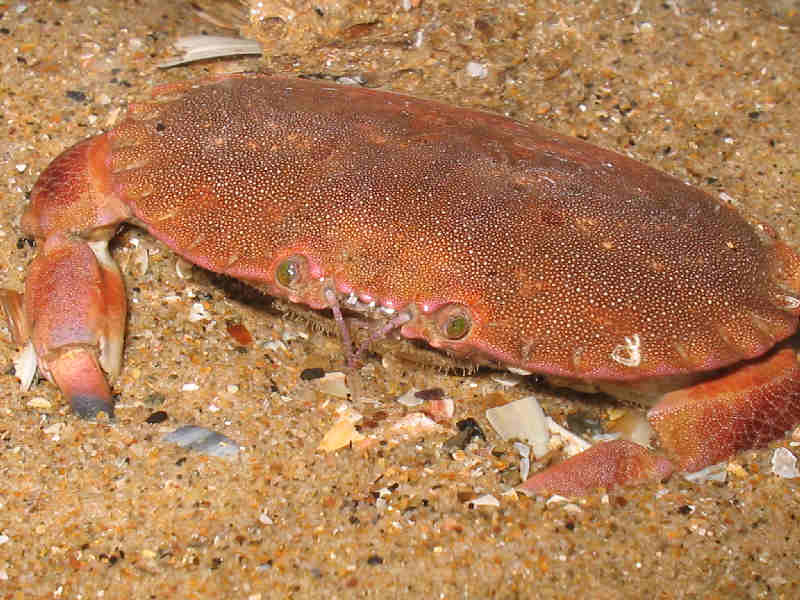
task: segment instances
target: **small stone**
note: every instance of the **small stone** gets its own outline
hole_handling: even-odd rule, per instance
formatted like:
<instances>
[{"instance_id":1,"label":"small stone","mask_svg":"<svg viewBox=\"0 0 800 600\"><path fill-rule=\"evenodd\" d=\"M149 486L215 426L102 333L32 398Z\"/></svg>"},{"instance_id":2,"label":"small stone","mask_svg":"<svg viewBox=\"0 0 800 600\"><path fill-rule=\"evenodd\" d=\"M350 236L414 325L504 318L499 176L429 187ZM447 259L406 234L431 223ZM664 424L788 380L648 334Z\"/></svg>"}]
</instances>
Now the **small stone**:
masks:
<instances>
[{"instance_id":1,"label":"small stone","mask_svg":"<svg viewBox=\"0 0 800 600\"><path fill-rule=\"evenodd\" d=\"M199 385L195 383L187 383L182 385L182 391L195 391L199 390Z\"/></svg>"},{"instance_id":2,"label":"small stone","mask_svg":"<svg viewBox=\"0 0 800 600\"><path fill-rule=\"evenodd\" d=\"M367 560L368 564L373 566L380 565L384 562L382 557L378 555L371 555Z\"/></svg>"},{"instance_id":3,"label":"small stone","mask_svg":"<svg viewBox=\"0 0 800 600\"><path fill-rule=\"evenodd\" d=\"M444 391L440 388L432 388L430 389L422 390L415 392L415 396L420 399L424 401L432 401L440 399L444 397Z\"/></svg>"},{"instance_id":4,"label":"small stone","mask_svg":"<svg viewBox=\"0 0 800 600\"><path fill-rule=\"evenodd\" d=\"M241 346L248 346L252 344L253 340L252 336L248 329L242 323L230 322L226 324L227 333Z\"/></svg>"},{"instance_id":5,"label":"small stone","mask_svg":"<svg viewBox=\"0 0 800 600\"><path fill-rule=\"evenodd\" d=\"M325 375L325 371L321 368L307 368L302 371L300 375L300 379L308 381L311 380L323 378Z\"/></svg>"},{"instance_id":6,"label":"small stone","mask_svg":"<svg viewBox=\"0 0 800 600\"><path fill-rule=\"evenodd\" d=\"M82 102L86 101L87 97L85 93L81 91L77 90L68 90L65 94L67 98L68 98L77 102Z\"/></svg>"},{"instance_id":7,"label":"small stone","mask_svg":"<svg viewBox=\"0 0 800 600\"><path fill-rule=\"evenodd\" d=\"M479 63L475 61L470 61L465 68L467 73L470 77L482 79L487 77L488 73L488 69L486 65Z\"/></svg>"},{"instance_id":8,"label":"small stone","mask_svg":"<svg viewBox=\"0 0 800 600\"><path fill-rule=\"evenodd\" d=\"M18 172L23 173L27 168L27 164L21 163L19 165L18 163L15 167Z\"/></svg>"},{"instance_id":9,"label":"small stone","mask_svg":"<svg viewBox=\"0 0 800 600\"><path fill-rule=\"evenodd\" d=\"M470 417L457 422L457 426L459 430L457 434L444 442L443 447L448 450L463 450L476 436L485 441L485 435L476 421Z\"/></svg>"},{"instance_id":10,"label":"small stone","mask_svg":"<svg viewBox=\"0 0 800 600\"><path fill-rule=\"evenodd\" d=\"M151 413L147 418L145 422L149 424L156 424L161 423L167 420L168 416L166 412L162 410Z\"/></svg>"}]
</instances>

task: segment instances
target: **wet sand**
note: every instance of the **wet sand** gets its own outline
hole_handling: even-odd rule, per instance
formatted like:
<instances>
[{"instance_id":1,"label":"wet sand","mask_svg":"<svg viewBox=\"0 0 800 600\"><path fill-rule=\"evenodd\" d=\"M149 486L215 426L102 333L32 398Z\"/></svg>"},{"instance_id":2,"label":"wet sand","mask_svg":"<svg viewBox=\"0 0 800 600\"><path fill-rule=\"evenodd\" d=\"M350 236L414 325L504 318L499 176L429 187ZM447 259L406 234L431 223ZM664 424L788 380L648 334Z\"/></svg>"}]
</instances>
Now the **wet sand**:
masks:
<instances>
[{"instance_id":1,"label":"wet sand","mask_svg":"<svg viewBox=\"0 0 800 600\"><path fill-rule=\"evenodd\" d=\"M733 458L725 482L692 483L677 475L667 482L562 503L515 495L519 458L511 444L498 439L483 415L486 409L533 393L556 421L604 419L610 402L551 390L528 379L508 388L492 372L449 376L397 360L371 356L362 371L366 392L356 404L328 394L300 375L310 367L339 372L344 362L338 341L303 319L288 318L273 306L184 263L143 232L127 227L113 245L131 298L124 369L113 388L119 395L114 424L84 422L71 415L54 387L42 380L23 393L11 370L14 348L0 342L0 598L488 598L793 598L798 596L799 480L778 478L769 471L773 447L791 447L789 438ZM60 150L119 121L128 102L144 100L153 85L237 70L267 69L298 74L357 77L378 86L526 119L625 153L718 195L724 193L767 221L795 247L800 243L800 62L800 23L794 3L612 2L541 3L471 2L321 2L314 5L252 2L256 25L235 24L264 43L266 55L159 70L178 35L232 33L200 19L187 3L98 1L92 2L0 2L0 113L4 130L0 147L0 286L20 289L34 250L23 239L18 220L37 175ZM455 415L444 430L412 438L385 433L386 425L413 411L394 400L412 387L441 389L455 401ZM186 424L204 426L230 437L244 447L233 460L209 457L161 441L164 434ZM376 441L327 453L317 447L345 407L362 413L361 433ZM456 421L472 417L487 436L455 451L442 445L456 434ZM255 342L242 347L228 331L228 323L244 323ZM485 493L496 497L500 506L473 506ZM157 410L167 413L163 423L145 422Z\"/></svg>"}]
</instances>

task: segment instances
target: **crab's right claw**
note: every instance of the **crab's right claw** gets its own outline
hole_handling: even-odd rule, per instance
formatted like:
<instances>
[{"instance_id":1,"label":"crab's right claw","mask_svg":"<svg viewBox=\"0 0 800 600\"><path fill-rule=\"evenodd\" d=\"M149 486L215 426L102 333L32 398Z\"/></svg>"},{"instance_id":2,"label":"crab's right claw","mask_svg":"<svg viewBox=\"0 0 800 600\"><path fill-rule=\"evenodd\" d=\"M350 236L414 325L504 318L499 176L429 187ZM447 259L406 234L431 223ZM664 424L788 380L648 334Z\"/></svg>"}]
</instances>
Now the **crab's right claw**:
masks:
<instances>
[{"instance_id":1,"label":"crab's right claw","mask_svg":"<svg viewBox=\"0 0 800 600\"><path fill-rule=\"evenodd\" d=\"M126 310L124 286L118 268L108 253L106 242L91 242L61 234L55 234L42 241L40 250L30 267L20 316L18 294L4 294L1 299L14 340L25 343L24 337L29 336L34 348L41 373L57 385L68 399L74 411L83 418L93 418L102 412L113 418L113 398L104 372L116 377L120 369Z\"/></svg>"},{"instance_id":2,"label":"crab's right claw","mask_svg":"<svg viewBox=\"0 0 800 600\"><path fill-rule=\"evenodd\" d=\"M670 461L633 442L621 439L597 444L582 452L556 465L536 473L516 489L528 494L554 493L566 496L584 496L599 488L611 489L618 486L634 485L650 481L667 479L674 469Z\"/></svg>"}]
</instances>

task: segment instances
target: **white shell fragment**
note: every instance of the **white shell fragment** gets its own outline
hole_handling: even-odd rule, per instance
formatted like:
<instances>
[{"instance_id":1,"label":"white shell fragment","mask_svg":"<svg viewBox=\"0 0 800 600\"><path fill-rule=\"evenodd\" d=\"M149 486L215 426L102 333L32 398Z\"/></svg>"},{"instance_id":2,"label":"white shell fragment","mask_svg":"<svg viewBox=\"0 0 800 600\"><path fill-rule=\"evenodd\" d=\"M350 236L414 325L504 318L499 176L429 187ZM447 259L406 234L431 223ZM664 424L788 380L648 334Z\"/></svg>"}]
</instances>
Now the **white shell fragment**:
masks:
<instances>
[{"instance_id":1,"label":"white shell fragment","mask_svg":"<svg viewBox=\"0 0 800 600\"><path fill-rule=\"evenodd\" d=\"M163 441L176 444L181 447L207 455L223 458L230 458L238 454L240 447L235 441L219 433L203 427L186 425L179 428L163 437Z\"/></svg>"},{"instance_id":2,"label":"white shell fragment","mask_svg":"<svg viewBox=\"0 0 800 600\"><path fill-rule=\"evenodd\" d=\"M44 409L48 409L52 408L52 404L46 399L42 397L37 396L30 399L25 405L30 408Z\"/></svg>"},{"instance_id":3,"label":"white shell fragment","mask_svg":"<svg viewBox=\"0 0 800 600\"><path fill-rule=\"evenodd\" d=\"M167 68L196 61L228 56L245 55L260 55L262 51L260 44L254 40L217 36L195 35L178 38L173 44L183 55L160 63L159 68Z\"/></svg>"},{"instance_id":4,"label":"white shell fragment","mask_svg":"<svg viewBox=\"0 0 800 600\"><path fill-rule=\"evenodd\" d=\"M775 449L771 459L772 469L773 473L782 478L795 478L800 477L800 472L797 467L797 458L791 451L784 447L780 447Z\"/></svg>"},{"instance_id":5,"label":"white shell fragment","mask_svg":"<svg viewBox=\"0 0 800 600\"><path fill-rule=\"evenodd\" d=\"M564 452L567 457L573 456L582 452L589 448L592 445L582 438L560 425L548 416L546 420L549 432L555 437L556 436L562 440L564 445Z\"/></svg>"},{"instance_id":6,"label":"white shell fragment","mask_svg":"<svg viewBox=\"0 0 800 600\"><path fill-rule=\"evenodd\" d=\"M412 387L412 388L402 395L398 397L396 401L402 405L408 407L415 407L420 405L425 401L416 395L417 389Z\"/></svg>"},{"instance_id":7,"label":"white shell fragment","mask_svg":"<svg viewBox=\"0 0 800 600\"><path fill-rule=\"evenodd\" d=\"M522 376L512 373L500 373L491 376L492 381L504 387L510 388L515 386L522 382L523 378Z\"/></svg>"},{"instance_id":8,"label":"white shell fragment","mask_svg":"<svg viewBox=\"0 0 800 600\"><path fill-rule=\"evenodd\" d=\"M315 381L315 385L319 391L325 394L340 398L347 398L350 394L350 390L347 385L345 372L330 372Z\"/></svg>"},{"instance_id":9,"label":"white shell fragment","mask_svg":"<svg viewBox=\"0 0 800 600\"><path fill-rule=\"evenodd\" d=\"M540 458L548 452L548 446L549 436L546 418L542 409L534 396L529 396L502 406L489 409L485 413L488 421L496 431L504 440L516 438L526 442L532 446L535 457Z\"/></svg>"},{"instance_id":10,"label":"white shell fragment","mask_svg":"<svg viewBox=\"0 0 800 600\"><path fill-rule=\"evenodd\" d=\"M338 449L360 441L366 438L361 433L356 430L355 424L362 419L362 415L356 411L348 408L345 408L340 417L326 433L317 448L329 453Z\"/></svg>"},{"instance_id":11,"label":"white shell fragment","mask_svg":"<svg viewBox=\"0 0 800 600\"><path fill-rule=\"evenodd\" d=\"M488 506L499 507L500 503L498 499L494 496L490 494L486 494L468 501L468 504L474 506Z\"/></svg>"},{"instance_id":12,"label":"white shell fragment","mask_svg":"<svg viewBox=\"0 0 800 600\"><path fill-rule=\"evenodd\" d=\"M37 358L33 344L30 340L27 344L16 353L13 359L16 377L20 380L21 389L25 391L29 390L35 377L37 369Z\"/></svg>"},{"instance_id":13,"label":"white shell fragment","mask_svg":"<svg viewBox=\"0 0 800 600\"><path fill-rule=\"evenodd\" d=\"M707 467L698 471L690 473L683 473L683 477L688 481L699 483L710 481L725 482L727 479L727 462L722 462Z\"/></svg>"},{"instance_id":14,"label":"white shell fragment","mask_svg":"<svg viewBox=\"0 0 800 600\"><path fill-rule=\"evenodd\" d=\"M431 419L423 413L416 412L406 415L393 424L390 428L391 432L407 435L411 437L417 437L429 433L444 431L444 428Z\"/></svg>"},{"instance_id":15,"label":"white shell fragment","mask_svg":"<svg viewBox=\"0 0 800 600\"><path fill-rule=\"evenodd\" d=\"M210 320L210 315L201 302L194 302L190 308L188 320L194 323L203 320Z\"/></svg>"}]
</instances>

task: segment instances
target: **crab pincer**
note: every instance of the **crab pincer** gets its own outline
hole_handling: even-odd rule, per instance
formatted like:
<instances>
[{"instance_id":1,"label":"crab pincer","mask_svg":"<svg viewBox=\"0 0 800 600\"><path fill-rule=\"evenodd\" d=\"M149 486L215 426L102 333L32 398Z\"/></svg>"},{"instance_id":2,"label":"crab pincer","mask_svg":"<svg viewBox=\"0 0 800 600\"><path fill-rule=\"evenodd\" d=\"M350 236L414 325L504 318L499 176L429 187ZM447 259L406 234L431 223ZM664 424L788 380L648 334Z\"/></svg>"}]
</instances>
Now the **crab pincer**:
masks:
<instances>
[{"instance_id":1,"label":"crab pincer","mask_svg":"<svg viewBox=\"0 0 800 600\"><path fill-rule=\"evenodd\" d=\"M695 188L622 155L531 125L496 115L386 92L278 76L245 74L158 88L152 102L133 105L118 127L67 149L41 175L21 225L40 245L27 279L24 302L12 293L0 297L16 337L32 342L41 371L60 387L80 415L111 412L112 400L104 372L113 378L119 370L126 310L123 282L106 244L124 220L142 227L188 261L240 280L263 292L317 310L333 309L351 367L366 348L351 348L344 313L376 321L368 340L396 336L419 340L462 361L540 373L561 383L584 382L603 390L660 388L649 400L650 420L667 458L650 456L619 442L553 468L562 480L585 479L585 489L666 475L666 461L682 469L695 469L776 437L800 420L800 378L794 350L780 344L797 330L800 307L800 258L766 227ZM522 489L537 490L536 475Z\"/></svg>"}]
</instances>

